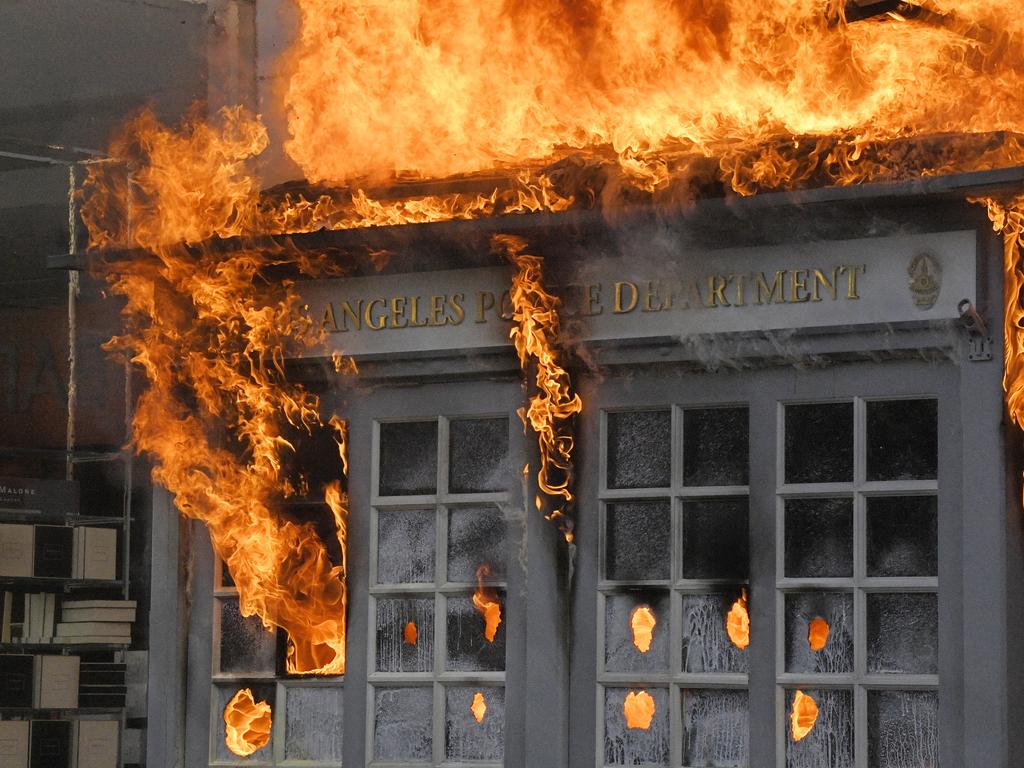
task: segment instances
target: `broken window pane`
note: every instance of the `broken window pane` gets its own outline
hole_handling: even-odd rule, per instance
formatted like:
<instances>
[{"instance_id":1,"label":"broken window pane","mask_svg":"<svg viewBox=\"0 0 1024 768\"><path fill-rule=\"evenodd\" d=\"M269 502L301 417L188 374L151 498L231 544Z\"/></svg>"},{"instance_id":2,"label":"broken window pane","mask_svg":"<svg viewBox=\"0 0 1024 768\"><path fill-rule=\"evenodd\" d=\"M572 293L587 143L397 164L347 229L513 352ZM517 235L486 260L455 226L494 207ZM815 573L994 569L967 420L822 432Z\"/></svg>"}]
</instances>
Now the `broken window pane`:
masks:
<instances>
[{"instance_id":1,"label":"broken window pane","mask_svg":"<svg viewBox=\"0 0 1024 768\"><path fill-rule=\"evenodd\" d=\"M936 692L920 691L869 691L868 696L868 744L869 764L874 768L938 768L938 696Z\"/></svg>"},{"instance_id":2,"label":"broken window pane","mask_svg":"<svg viewBox=\"0 0 1024 768\"><path fill-rule=\"evenodd\" d=\"M669 640L670 608L669 593L665 590L638 590L625 593L607 595L605 599L605 667L608 672L654 671L668 671L669 661L668 652ZM655 622L652 631L648 632L649 616L653 616ZM641 610L634 619L634 611ZM634 620L637 626L636 633L633 627Z\"/></svg>"},{"instance_id":3,"label":"broken window pane","mask_svg":"<svg viewBox=\"0 0 1024 768\"><path fill-rule=\"evenodd\" d=\"M938 540L937 499L933 496L918 497L901 496L885 498L867 498L867 575L881 577L906 576L937 576Z\"/></svg>"},{"instance_id":4,"label":"broken window pane","mask_svg":"<svg viewBox=\"0 0 1024 768\"><path fill-rule=\"evenodd\" d=\"M502 510L493 506L453 508L449 511L448 544L448 581L476 583L476 573L479 566L486 564L491 572L490 579L504 580L506 572L505 541L506 526Z\"/></svg>"},{"instance_id":5,"label":"broken window pane","mask_svg":"<svg viewBox=\"0 0 1024 768\"><path fill-rule=\"evenodd\" d=\"M867 415L867 480L872 481L931 479L937 478L937 401L933 399L904 400L874 401L866 403Z\"/></svg>"},{"instance_id":6,"label":"broken window pane","mask_svg":"<svg viewBox=\"0 0 1024 768\"><path fill-rule=\"evenodd\" d=\"M377 600L376 631L376 670L383 672L430 672L433 668L434 636L434 601L432 597L407 599L381 598Z\"/></svg>"},{"instance_id":7,"label":"broken window pane","mask_svg":"<svg viewBox=\"0 0 1024 768\"><path fill-rule=\"evenodd\" d=\"M749 723L748 718L748 695L746 691L706 689L683 689L682 695L683 738L682 749L682 764L688 768L746 768L748 764Z\"/></svg>"},{"instance_id":8,"label":"broken window pane","mask_svg":"<svg viewBox=\"0 0 1024 768\"><path fill-rule=\"evenodd\" d=\"M852 482L853 477L853 403L825 403L805 405L788 405L785 409L785 482L792 483Z\"/></svg>"},{"instance_id":9,"label":"broken window pane","mask_svg":"<svg viewBox=\"0 0 1024 768\"><path fill-rule=\"evenodd\" d=\"M729 638L726 628L726 618L734 602L740 595L735 593L699 594L683 594L682 599L682 671L689 673L745 673L749 670L747 652L737 647Z\"/></svg>"},{"instance_id":10,"label":"broken window pane","mask_svg":"<svg viewBox=\"0 0 1024 768\"><path fill-rule=\"evenodd\" d=\"M668 487L671 482L671 412L667 410L650 411L607 412L608 445L607 480L608 488L641 488Z\"/></svg>"},{"instance_id":11,"label":"broken window pane","mask_svg":"<svg viewBox=\"0 0 1024 768\"><path fill-rule=\"evenodd\" d=\"M802 592L785 594L785 655L787 672L835 674L853 672L854 662L853 627L854 623L853 594L848 592Z\"/></svg>"},{"instance_id":12,"label":"broken window pane","mask_svg":"<svg viewBox=\"0 0 1024 768\"><path fill-rule=\"evenodd\" d=\"M449 492L454 493L468 493L504 491L508 486L514 469L507 462L509 429L507 418L490 419L463 419L451 421L449 425L450 452L449 471Z\"/></svg>"},{"instance_id":13,"label":"broken window pane","mask_svg":"<svg viewBox=\"0 0 1024 768\"><path fill-rule=\"evenodd\" d=\"M671 518L670 504L666 499L649 502L631 502L607 504L606 577L613 580L638 580L661 579L667 580L670 576Z\"/></svg>"},{"instance_id":14,"label":"broken window pane","mask_svg":"<svg viewBox=\"0 0 1024 768\"><path fill-rule=\"evenodd\" d=\"M868 594L867 599L867 669L869 673L892 673L937 674L938 618L938 606L937 595L933 593L899 593L895 594Z\"/></svg>"},{"instance_id":15,"label":"broken window pane","mask_svg":"<svg viewBox=\"0 0 1024 768\"><path fill-rule=\"evenodd\" d=\"M448 597L447 602L447 669L457 671L503 671L505 666L505 629L508 618L505 611L506 605L503 591L495 590L501 609L501 621L498 625L492 642L485 637L486 624L485 618L475 607L471 597Z\"/></svg>"},{"instance_id":16,"label":"broken window pane","mask_svg":"<svg viewBox=\"0 0 1024 768\"><path fill-rule=\"evenodd\" d=\"M398 510L388 511L380 510L378 517L377 582L381 584L408 583L427 583L435 581L435 512L431 510Z\"/></svg>"},{"instance_id":17,"label":"broken window pane","mask_svg":"<svg viewBox=\"0 0 1024 768\"><path fill-rule=\"evenodd\" d=\"M450 761L488 760L501 761L504 756L504 687L495 687L474 686L470 687L450 687L446 689L445 738L445 758Z\"/></svg>"},{"instance_id":18,"label":"broken window pane","mask_svg":"<svg viewBox=\"0 0 1024 768\"><path fill-rule=\"evenodd\" d=\"M255 702L268 702L272 708L275 704L275 687L273 683L244 681L240 681L215 686L215 694L212 698L214 729L211 759L219 763L238 764L265 764L270 762L273 754L273 727L271 731L271 737L267 744L247 757L240 757L231 752L225 744L225 726L223 714L226 706L239 690L246 688L251 690Z\"/></svg>"},{"instance_id":19,"label":"broken window pane","mask_svg":"<svg viewBox=\"0 0 1024 768\"><path fill-rule=\"evenodd\" d=\"M709 486L746 485L748 481L748 456L749 434L748 411L746 407L732 408L688 409L683 412L683 450L684 484L688 486Z\"/></svg>"},{"instance_id":20,"label":"broken window pane","mask_svg":"<svg viewBox=\"0 0 1024 768\"><path fill-rule=\"evenodd\" d=\"M853 695L849 690L802 689L804 693L812 697L818 707L818 715L812 730L799 741L794 740L790 722L794 690L786 690L786 718L784 723L786 744L786 768L854 768L853 725Z\"/></svg>"},{"instance_id":21,"label":"broken window pane","mask_svg":"<svg viewBox=\"0 0 1024 768\"><path fill-rule=\"evenodd\" d=\"M286 719L284 756L286 760L322 761L340 763L342 759L343 711L343 688L339 686L308 687L288 686L286 696Z\"/></svg>"},{"instance_id":22,"label":"broken window pane","mask_svg":"<svg viewBox=\"0 0 1024 768\"><path fill-rule=\"evenodd\" d=\"M785 577L792 578L853 577L853 501L848 498L828 498L824 499L788 499L785 503Z\"/></svg>"},{"instance_id":23,"label":"broken window pane","mask_svg":"<svg viewBox=\"0 0 1024 768\"><path fill-rule=\"evenodd\" d=\"M745 580L748 574L749 562L748 504L747 498L689 501L683 502L683 555L682 574L684 579L722 579Z\"/></svg>"},{"instance_id":24,"label":"broken window pane","mask_svg":"<svg viewBox=\"0 0 1024 768\"><path fill-rule=\"evenodd\" d=\"M374 718L374 758L380 761L409 762L430 762L432 758L432 724L433 694L431 686L417 687L388 687L375 689Z\"/></svg>"},{"instance_id":25,"label":"broken window pane","mask_svg":"<svg viewBox=\"0 0 1024 768\"><path fill-rule=\"evenodd\" d=\"M436 493L437 475L437 421L422 421L424 422L380 423L379 482L379 492L381 496L431 494Z\"/></svg>"},{"instance_id":26,"label":"broken window pane","mask_svg":"<svg viewBox=\"0 0 1024 768\"><path fill-rule=\"evenodd\" d=\"M669 727L668 723L669 707L667 689L654 687L644 688L605 688L604 747L605 766L669 766ZM655 711L647 728L629 728L624 711L624 703L629 692L639 693L644 692L653 700Z\"/></svg>"},{"instance_id":27,"label":"broken window pane","mask_svg":"<svg viewBox=\"0 0 1024 768\"><path fill-rule=\"evenodd\" d=\"M256 616L246 617L241 616L238 598L218 599L220 626L220 660L219 669L220 673L239 674L274 674L276 670L276 634L264 627L260 618Z\"/></svg>"}]
</instances>

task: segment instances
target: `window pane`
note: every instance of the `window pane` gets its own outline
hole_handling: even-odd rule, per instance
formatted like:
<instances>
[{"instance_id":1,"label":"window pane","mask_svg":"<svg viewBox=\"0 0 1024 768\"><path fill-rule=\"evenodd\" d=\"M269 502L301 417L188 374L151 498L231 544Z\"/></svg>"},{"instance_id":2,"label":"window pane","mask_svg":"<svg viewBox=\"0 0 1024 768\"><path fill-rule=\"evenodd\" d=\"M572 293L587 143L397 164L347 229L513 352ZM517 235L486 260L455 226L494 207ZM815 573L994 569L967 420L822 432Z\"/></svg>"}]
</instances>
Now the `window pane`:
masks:
<instances>
[{"instance_id":1,"label":"window pane","mask_svg":"<svg viewBox=\"0 0 1024 768\"><path fill-rule=\"evenodd\" d=\"M799 741L794 739L790 720L795 692L791 690L786 691L787 701L785 726L786 734L786 768L853 768L854 739L853 734L853 694L847 690L803 689L804 693L814 700L818 708L818 716L812 729Z\"/></svg>"},{"instance_id":2,"label":"window pane","mask_svg":"<svg viewBox=\"0 0 1024 768\"><path fill-rule=\"evenodd\" d=\"M608 443L607 475L609 488L669 487L670 483L671 451L671 415L669 410L656 411L610 412L607 415Z\"/></svg>"},{"instance_id":3,"label":"window pane","mask_svg":"<svg viewBox=\"0 0 1024 768\"><path fill-rule=\"evenodd\" d=\"M670 504L666 499L652 502L628 502L607 505L607 528L606 577L613 580L632 580L665 579L670 578L671 519Z\"/></svg>"},{"instance_id":4,"label":"window pane","mask_svg":"<svg viewBox=\"0 0 1024 768\"><path fill-rule=\"evenodd\" d=\"M212 759L220 763L237 764L265 764L270 762L273 752L273 729L271 729L271 737L267 744L247 757L239 757L229 751L225 743L225 725L223 715L226 706L239 690L247 688L251 690L255 702L267 702L272 708L275 704L275 688L274 683L243 681L219 685L215 687L216 694L212 697L214 728L212 751Z\"/></svg>"},{"instance_id":5,"label":"window pane","mask_svg":"<svg viewBox=\"0 0 1024 768\"><path fill-rule=\"evenodd\" d=\"M746 485L748 481L748 460L749 428L747 407L736 408L687 409L684 413L683 446L684 483L688 486L707 486Z\"/></svg>"},{"instance_id":6,"label":"window pane","mask_svg":"<svg viewBox=\"0 0 1024 768\"><path fill-rule=\"evenodd\" d=\"M606 766L668 766L669 752L669 728L668 723L669 709L667 689L663 688L628 689L624 688L605 688L605 713L604 760ZM655 710L647 727L629 727L624 710L627 697L630 693L638 694L644 702L648 696L653 702Z\"/></svg>"},{"instance_id":7,"label":"window pane","mask_svg":"<svg viewBox=\"0 0 1024 768\"><path fill-rule=\"evenodd\" d=\"M476 582L477 567L485 564L489 567L492 579L503 580L506 574L505 539L506 527L503 512L497 506L454 508L449 511L448 546L448 580L456 582Z\"/></svg>"},{"instance_id":8,"label":"window pane","mask_svg":"<svg viewBox=\"0 0 1024 768\"><path fill-rule=\"evenodd\" d=\"M449 425L450 452L449 473L449 490L453 493L494 492L507 489L512 468L507 465L509 428L507 418L492 419L464 419L451 421Z\"/></svg>"},{"instance_id":9,"label":"window pane","mask_svg":"<svg viewBox=\"0 0 1024 768\"><path fill-rule=\"evenodd\" d=\"M925 691L869 691L868 696L868 731L869 765L879 768L938 768L938 693Z\"/></svg>"},{"instance_id":10,"label":"window pane","mask_svg":"<svg viewBox=\"0 0 1024 768\"><path fill-rule=\"evenodd\" d=\"M853 403L827 403L829 404L791 405L785 407L785 478L787 483L851 482L853 478Z\"/></svg>"},{"instance_id":11,"label":"window pane","mask_svg":"<svg viewBox=\"0 0 1024 768\"><path fill-rule=\"evenodd\" d=\"M274 674L276 670L276 633L265 629L261 620L258 616L245 617L241 615L238 599L218 599L220 619L220 672L234 674Z\"/></svg>"},{"instance_id":12,"label":"window pane","mask_svg":"<svg viewBox=\"0 0 1024 768\"><path fill-rule=\"evenodd\" d=\"M448 597L447 602L447 669L458 671L503 671L505 666L505 630L507 619L504 591L495 590L501 610L500 620L492 642L487 639L485 618L475 607L471 597Z\"/></svg>"},{"instance_id":13,"label":"window pane","mask_svg":"<svg viewBox=\"0 0 1024 768\"><path fill-rule=\"evenodd\" d=\"M432 597L403 599L382 598L377 601L376 630L376 670L384 672L430 672L433 667L434 639L434 601Z\"/></svg>"},{"instance_id":14,"label":"window pane","mask_svg":"<svg viewBox=\"0 0 1024 768\"><path fill-rule=\"evenodd\" d=\"M853 577L853 501L848 498L834 499L788 499L785 503L785 577L792 578Z\"/></svg>"},{"instance_id":15,"label":"window pane","mask_svg":"<svg viewBox=\"0 0 1024 768\"><path fill-rule=\"evenodd\" d=\"M867 599L867 668L869 673L937 674L938 616L937 594L931 593L903 593L899 594L868 594Z\"/></svg>"},{"instance_id":16,"label":"window pane","mask_svg":"<svg viewBox=\"0 0 1024 768\"><path fill-rule=\"evenodd\" d=\"M683 503L683 558L682 573L684 579L747 579L749 564L748 501L744 498L689 501Z\"/></svg>"},{"instance_id":17,"label":"window pane","mask_svg":"<svg viewBox=\"0 0 1024 768\"><path fill-rule=\"evenodd\" d=\"M667 671L669 663L668 651L669 641L670 609L669 593L665 590L639 590L621 594L609 594L605 600L605 663L607 671L614 672L645 671ZM650 625L650 618L654 619L653 630Z\"/></svg>"},{"instance_id":18,"label":"window pane","mask_svg":"<svg viewBox=\"0 0 1024 768\"><path fill-rule=\"evenodd\" d=\"M450 687L446 689L445 738L446 759L450 761L483 760L501 761L504 755L504 687Z\"/></svg>"},{"instance_id":19,"label":"window pane","mask_svg":"<svg viewBox=\"0 0 1024 768\"><path fill-rule=\"evenodd\" d=\"M432 687L396 687L392 688L376 688L375 693L374 716L374 755L377 760L390 761L428 762L432 760Z\"/></svg>"},{"instance_id":20,"label":"window pane","mask_svg":"<svg viewBox=\"0 0 1024 768\"><path fill-rule=\"evenodd\" d=\"M933 399L919 400L899 400L867 402L867 479L880 481L895 480L932 479L937 478L937 401Z\"/></svg>"},{"instance_id":21,"label":"window pane","mask_svg":"<svg viewBox=\"0 0 1024 768\"><path fill-rule=\"evenodd\" d=\"M285 760L322 761L340 763L342 758L343 712L343 690L340 686L322 687L289 687L287 689L286 699Z\"/></svg>"},{"instance_id":22,"label":"window pane","mask_svg":"<svg viewBox=\"0 0 1024 768\"><path fill-rule=\"evenodd\" d=\"M400 495L431 494L436 493L437 469L437 421L380 424L379 491L381 496Z\"/></svg>"},{"instance_id":23,"label":"window pane","mask_svg":"<svg viewBox=\"0 0 1024 768\"><path fill-rule=\"evenodd\" d=\"M867 503L867 575L881 577L904 576L936 576L938 567L937 499L933 497L902 497L868 498Z\"/></svg>"},{"instance_id":24,"label":"window pane","mask_svg":"<svg viewBox=\"0 0 1024 768\"><path fill-rule=\"evenodd\" d=\"M748 761L749 724L748 719L748 695L746 691L704 689L682 690L683 738L682 750L683 764L686 768L746 768Z\"/></svg>"},{"instance_id":25,"label":"window pane","mask_svg":"<svg viewBox=\"0 0 1024 768\"><path fill-rule=\"evenodd\" d=\"M837 674L852 672L854 665L853 627L854 623L853 594L845 592L804 592L785 594L786 672Z\"/></svg>"},{"instance_id":26,"label":"window pane","mask_svg":"<svg viewBox=\"0 0 1024 768\"><path fill-rule=\"evenodd\" d=\"M748 659L746 650L738 648L729 637L726 626L728 613L740 595L738 591L734 593L704 594L683 594L682 599L682 671L689 673L746 673L748 669Z\"/></svg>"},{"instance_id":27,"label":"window pane","mask_svg":"<svg viewBox=\"0 0 1024 768\"><path fill-rule=\"evenodd\" d=\"M378 511L377 582L381 584L406 583L433 583L435 575L434 566L436 545L435 538L435 512L431 510L396 510L392 511Z\"/></svg>"}]
</instances>

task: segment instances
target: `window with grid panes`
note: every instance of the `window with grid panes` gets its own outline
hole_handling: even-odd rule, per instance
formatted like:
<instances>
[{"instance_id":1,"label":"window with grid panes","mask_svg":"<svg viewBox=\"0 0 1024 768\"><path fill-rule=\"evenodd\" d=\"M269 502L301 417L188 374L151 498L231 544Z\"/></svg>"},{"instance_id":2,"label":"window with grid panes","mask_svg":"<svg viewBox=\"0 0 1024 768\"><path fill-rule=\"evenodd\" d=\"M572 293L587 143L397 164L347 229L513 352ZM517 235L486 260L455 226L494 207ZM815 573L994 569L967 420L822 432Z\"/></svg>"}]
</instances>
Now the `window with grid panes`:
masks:
<instances>
[{"instance_id":1,"label":"window with grid panes","mask_svg":"<svg viewBox=\"0 0 1024 768\"><path fill-rule=\"evenodd\" d=\"M725 619L732 606L744 595L748 578L748 409L741 405L606 411L603 415L601 504L602 514L601 567L598 601L599 641L598 664L598 766L748 766L747 652L729 638ZM627 718L627 697L644 697L648 718ZM654 617L653 630L634 632L634 615Z\"/></svg>"},{"instance_id":2,"label":"window with grid panes","mask_svg":"<svg viewBox=\"0 0 1024 768\"><path fill-rule=\"evenodd\" d=\"M225 566L218 562L215 581L214 604L214 643L210 730L211 738L210 762L214 765L263 765L332 767L342 765L343 721L343 690L341 677L309 678L285 676L281 668L282 643L277 633L266 630L257 616L243 617L240 612L238 595ZM270 742L250 756L240 757L230 752L225 745L224 709L233 696L242 688L250 688L255 700L269 702L273 713Z\"/></svg>"},{"instance_id":3,"label":"window with grid panes","mask_svg":"<svg viewBox=\"0 0 1024 768\"><path fill-rule=\"evenodd\" d=\"M832 768L935 768L938 764L938 637L937 400L902 398L784 404L780 411L780 462L777 495L777 657L780 720L784 725L778 762L789 768L825 766ZM812 699L818 714L807 734L797 740L791 719L798 691Z\"/></svg>"},{"instance_id":4,"label":"window with grid panes","mask_svg":"<svg viewBox=\"0 0 1024 768\"><path fill-rule=\"evenodd\" d=\"M369 728L367 761L376 765L504 764L505 630L510 619L506 590L506 515L514 470L509 465L509 417L377 422L375 437L375 468L371 549L370 626L368 690ZM498 603L501 623L487 627L486 606L473 603L482 583L480 603Z\"/></svg>"}]
</instances>

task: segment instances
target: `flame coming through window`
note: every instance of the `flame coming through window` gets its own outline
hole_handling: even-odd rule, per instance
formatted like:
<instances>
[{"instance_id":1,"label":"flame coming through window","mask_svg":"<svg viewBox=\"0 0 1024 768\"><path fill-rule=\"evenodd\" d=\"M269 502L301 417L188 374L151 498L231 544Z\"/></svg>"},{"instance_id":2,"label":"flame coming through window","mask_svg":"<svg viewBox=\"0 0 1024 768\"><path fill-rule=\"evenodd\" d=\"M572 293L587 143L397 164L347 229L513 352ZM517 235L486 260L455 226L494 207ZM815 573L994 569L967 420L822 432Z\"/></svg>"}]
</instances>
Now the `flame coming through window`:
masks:
<instances>
[{"instance_id":1,"label":"flame coming through window","mask_svg":"<svg viewBox=\"0 0 1024 768\"><path fill-rule=\"evenodd\" d=\"M409 621L405 626L403 632L403 638L405 643L409 645L416 645L418 640L418 631L416 625L413 621Z\"/></svg>"},{"instance_id":2,"label":"flame coming through window","mask_svg":"<svg viewBox=\"0 0 1024 768\"><path fill-rule=\"evenodd\" d=\"M815 617L810 623L808 633L808 643L812 651L819 652L826 646L830 632L830 627L827 621L819 617Z\"/></svg>"},{"instance_id":3,"label":"flame coming through window","mask_svg":"<svg viewBox=\"0 0 1024 768\"><path fill-rule=\"evenodd\" d=\"M734 602L726 618L726 629L731 642L738 648L742 650L748 647L750 640L750 624L747 603L747 592L743 590L740 597Z\"/></svg>"},{"instance_id":4,"label":"flame coming through window","mask_svg":"<svg viewBox=\"0 0 1024 768\"><path fill-rule=\"evenodd\" d=\"M477 723L482 723L487 710L484 694L478 691L474 695L470 709Z\"/></svg>"},{"instance_id":5,"label":"flame coming through window","mask_svg":"<svg viewBox=\"0 0 1024 768\"><path fill-rule=\"evenodd\" d=\"M272 721L271 706L265 701L255 702L250 689L240 689L226 705L223 715L225 726L225 744L232 753L241 757L247 757L265 746L269 743Z\"/></svg>"},{"instance_id":6,"label":"flame coming through window","mask_svg":"<svg viewBox=\"0 0 1024 768\"><path fill-rule=\"evenodd\" d=\"M795 690L791 713L791 734L794 741L799 741L806 737L813 729L819 713L817 704L813 698L799 690Z\"/></svg>"},{"instance_id":7,"label":"flame coming through window","mask_svg":"<svg viewBox=\"0 0 1024 768\"><path fill-rule=\"evenodd\" d=\"M535 501L538 509L544 510L547 519L556 521L567 542L573 543L573 522L568 509L574 498L571 488L573 474L572 455L574 444L572 429L574 417L582 410L582 401L572 390L569 374L559 361L560 323L558 311L562 302L543 287L543 259L524 253L526 242L515 236L498 235L493 238L493 246L507 257L517 269L510 294L513 307L513 325L510 335L518 354L521 367L526 373L531 365L535 368L536 393L530 397L529 407L519 409L519 415L537 436L541 464L537 477L540 492Z\"/></svg>"},{"instance_id":8,"label":"flame coming through window","mask_svg":"<svg viewBox=\"0 0 1024 768\"><path fill-rule=\"evenodd\" d=\"M626 695L623 706L623 711L628 729L648 730L656 712L655 700L645 691L636 692L631 691Z\"/></svg>"},{"instance_id":9,"label":"flame coming through window","mask_svg":"<svg viewBox=\"0 0 1024 768\"><path fill-rule=\"evenodd\" d=\"M643 654L648 652L652 642L654 629L657 622L653 609L646 605L642 605L635 608L631 613L630 622L634 647Z\"/></svg>"},{"instance_id":10,"label":"flame coming through window","mask_svg":"<svg viewBox=\"0 0 1024 768\"><path fill-rule=\"evenodd\" d=\"M492 574L488 565L484 564L478 567L476 573L478 584L477 590L473 594L472 601L474 606L484 619L484 636L488 642L494 642L498 627L501 623L501 608L496 591L485 586L484 582Z\"/></svg>"}]
</instances>

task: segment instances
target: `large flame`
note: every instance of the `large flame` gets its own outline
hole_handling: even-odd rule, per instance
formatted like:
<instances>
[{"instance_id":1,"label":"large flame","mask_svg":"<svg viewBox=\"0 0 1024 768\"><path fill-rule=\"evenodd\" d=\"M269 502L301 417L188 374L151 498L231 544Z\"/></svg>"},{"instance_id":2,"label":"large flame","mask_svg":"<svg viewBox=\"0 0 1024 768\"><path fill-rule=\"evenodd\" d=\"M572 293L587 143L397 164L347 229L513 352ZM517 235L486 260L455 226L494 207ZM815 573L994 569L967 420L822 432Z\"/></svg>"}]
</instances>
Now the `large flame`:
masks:
<instances>
[{"instance_id":1,"label":"large flame","mask_svg":"<svg viewBox=\"0 0 1024 768\"><path fill-rule=\"evenodd\" d=\"M657 621L653 610L647 605L639 605L631 612L630 623L633 644L640 653L647 653L650 649L653 638L653 634Z\"/></svg>"},{"instance_id":2,"label":"large flame","mask_svg":"<svg viewBox=\"0 0 1024 768\"><path fill-rule=\"evenodd\" d=\"M477 723L482 723L487 710L486 702L483 693L478 691L474 693L470 709Z\"/></svg>"},{"instance_id":3,"label":"large flame","mask_svg":"<svg viewBox=\"0 0 1024 768\"><path fill-rule=\"evenodd\" d=\"M536 393L531 395L528 407L520 409L519 413L525 424L529 425L537 436L540 456L540 466L537 477L540 494L536 499L538 509L546 509L545 518L557 521L566 541L573 542L573 522L568 508L574 497L571 488L573 474L572 455L574 444L572 428L574 416L582 410L582 400L572 390L569 374L560 362L560 300L546 290L543 284L543 260L539 257L525 253L526 242L519 237L499 235L494 238L494 246L506 255L516 268L510 295L513 308L513 325L510 334L524 372L534 365ZM545 500L551 505L545 508Z\"/></svg>"},{"instance_id":4,"label":"large flame","mask_svg":"<svg viewBox=\"0 0 1024 768\"><path fill-rule=\"evenodd\" d=\"M750 622L747 604L747 594L745 588L731 607L726 618L726 629L731 642L738 648L742 650L748 647L750 640Z\"/></svg>"},{"instance_id":5,"label":"large flame","mask_svg":"<svg viewBox=\"0 0 1024 768\"><path fill-rule=\"evenodd\" d=\"M272 721L271 706L265 701L256 702L250 689L246 688L238 691L226 705L223 715L225 726L225 744L232 753L241 757L247 757L269 744Z\"/></svg>"},{"instance_id":6,"label":"large flame","mask_svg":"<svg viewBox=\"0 0 1024 768\"><path fill-rule=\"evenodd\" d=\"M474 606L484 619L484 636L488 642L493 642L501 622L501 608L496 591L486 586L484 581L491 576L491 568L485 564L478 567L476 573L478 586L472 597L472 601Z\"/></svg>"},{"instance_id":7,"label":"large flame","mask_svg":"<svg viewBox=\"0 0 1024 768\"><path fill-rule=\"evenodd\" d=\"M130 181L111 166L91 166L83 212L94 246L127 242L150 253L108 274L114 292L125 298L125 334L110 343L140 367L150 384L136 402L133 430L136 447L153 457L153 478L173 493L180 512L207 524L215 552L226 564L239 593L241 614L259 616L267 628L282 627L288 634L287 668L290 672L339 674L344 671L346 494L338 480L323 488L323 500L331 515L340 558L335 563L311 524L294 522L278 512L282 500L303 487L304 479L288 477L281 462L294 451L285 434L331 430L339 447L339 478L346 462L344 424L338 419L322 424L317 397L285 379L284 356L315 337L288 282L263 290L267 268L290 261L299 270L315 275L317 267L306 257L242 250L226 255L187 252L184 246L211 238L251 234L259 219L259 190L245 163L266 144L265 133L239 112L228 112L219 131L197 119L182 132L170 131L145 114L132 123L113 146L119 156L136 160ZM131 229L123 211L131 207Z\"/></svg>"},{"instance_id":8,"label":"large flame","mask_svg":"<svg viewBox=\"0 0 1024 768\"><path fill-rule=\"evenodd\" d=\"M808 643L811 650L817 652L823 650L827 643L830 633L830 626L827 621L819 617L815 617L810 623L808 633Z\"/></svg>"},{"instance_id":9,"label":"large flame","mask_svg":"<svg viewBox=\"0 0 1024 768\"><path fill-rule=\"evenodd\" d=\"M623 702L623 711L628 729L649 730L656 711L656 705L654 699L646 690L628 692Z\"/></svg>"},{"instance_id":10,"label":"large flame","mask_svg":"<svg viewBox=\"0 0 1024 768\"><path fill-rule=\"evenodd\" d=\"M813 729L819 713L818 705L814 699L800 690L796 690L794 696L790 718L791 722L791 734L794 741L799 741L806 737Z\"/></svg>"}]
</instances>

